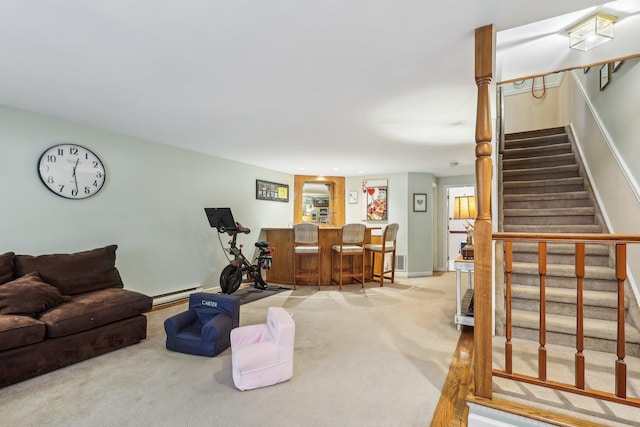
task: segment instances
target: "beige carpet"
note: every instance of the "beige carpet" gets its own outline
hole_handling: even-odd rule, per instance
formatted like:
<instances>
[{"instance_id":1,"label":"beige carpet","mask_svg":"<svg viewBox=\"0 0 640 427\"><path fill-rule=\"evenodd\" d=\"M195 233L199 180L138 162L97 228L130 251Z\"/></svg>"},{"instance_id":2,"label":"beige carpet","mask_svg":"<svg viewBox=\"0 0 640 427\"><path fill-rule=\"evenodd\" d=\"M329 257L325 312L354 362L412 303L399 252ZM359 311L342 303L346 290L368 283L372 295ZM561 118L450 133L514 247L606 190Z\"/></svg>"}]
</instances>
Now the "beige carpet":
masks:
<instances>
[{"instance_id":1,"label":"beige carpet","mask_svg":"<svg viewBox=\"0 0 640 427\"><path fill-rule=\"evenodd\" d=\"M397 280L396 285L380 288L371 282L364 291L354 284L341 291L332 286L318 292L314 287L300 287L295 291L287 291L241 306L241 324L263 323L267 306L283 306L294 315L296 330L294 377L286 383L245 392L235 389L231 375L231 358L229 348L215 358L193 356L167 351L164 346L163 319L184 310L184 304L148 314L148 338L140 343L0 390L0 424L8 426L369 426L429 426L459 335L453 323L455 308L455 273L447 273L438 277Z\"/></svg>"}]
</instances>

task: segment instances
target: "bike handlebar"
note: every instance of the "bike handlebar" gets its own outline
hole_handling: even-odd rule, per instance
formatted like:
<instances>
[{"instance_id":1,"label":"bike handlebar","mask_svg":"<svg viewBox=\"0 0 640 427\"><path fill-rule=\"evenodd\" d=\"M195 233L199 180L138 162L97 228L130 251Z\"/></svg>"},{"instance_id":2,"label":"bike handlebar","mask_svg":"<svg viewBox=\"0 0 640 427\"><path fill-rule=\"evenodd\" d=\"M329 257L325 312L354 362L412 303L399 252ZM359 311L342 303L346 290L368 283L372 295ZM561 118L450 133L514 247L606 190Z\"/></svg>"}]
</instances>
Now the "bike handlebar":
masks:
<instances>
[{"instance_id":1,"label":"bike handlebar","mask_svg":"<svg viewBox=\"0 0 640 427\"><path fill-rule=\"evenodd\" d=\"M236 221L236 227L234 228L227 228L223 226L216 227L220 233L222 233L226 232L228 235L232 236L239 233L248 234L250 233L250 229L245 227L240 223Z\"/></svg>"}]
</instances>

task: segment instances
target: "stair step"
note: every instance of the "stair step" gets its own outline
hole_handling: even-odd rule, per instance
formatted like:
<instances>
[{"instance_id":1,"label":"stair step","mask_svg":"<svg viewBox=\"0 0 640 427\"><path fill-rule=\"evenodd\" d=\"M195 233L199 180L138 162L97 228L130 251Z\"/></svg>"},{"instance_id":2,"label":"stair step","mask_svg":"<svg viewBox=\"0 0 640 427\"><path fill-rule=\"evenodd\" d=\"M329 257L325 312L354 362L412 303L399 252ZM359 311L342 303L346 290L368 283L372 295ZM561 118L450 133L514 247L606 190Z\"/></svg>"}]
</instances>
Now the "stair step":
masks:
<instances>
[{"instance_id":1,"label":"stair step","mask_svg":"<svg viewBox=\"0 0 640 427\"><path fill-rule=\"evenodd\" d=\"M519 224L526 225L590 225L595 224L595 207L574 207L570 208L536 209L503 209L504 224L515 225Z\"/></svg>"},{"instance_id":2,"label":"stair step","mask_svg":"<svg viewBox=\"0 0 640 427\"><path fill-rule=\"evenodd\" d=\"M547 255L552 254L566 254L575 255L575 245L571 243L547 243ZM587 256L609 256L609 245L605 244L594 244L585 244L585 251ZM512 245L512 249L514 253L518 252L527 253L538 253L538 244L534 242L514 242Z\"/></svg>"},{"instance_id":3,"label":"stair step","mask_svg":"<svg viewBox=\"0 0 640 427\"><path fill-rule=\"evenodd\" d=\"M583 281L585 290L592 290L610 292L615 292L617 288L617 282L611 279L585 278ZM546 283L548 287L566 288L575 290L577 287L577 280L575 276L571 277L553 276L547 276ZM528 273L523 273L521 274L516 271L512 274L512 281L514 285L539 286L540 280L539 275L535 275Z\"/></svg>"},{"instance_id":4,"label":"stair step","mask_svg":"<svg viewBox=\"0 0 640 427\"><path fill-rule=\"evenodd\" d=\"M551 254L547 254L547 262L551 264L560 264L575 265L575 258L574 254ZM585 258L585 265L594 266L611 267L609 256L587 255ZM538 262L538 253L518 252L514 252L512 256L512 262L534 263Z\"/></svg>"},{"instance_id":5,"label":"stair step","mask_svg":"<svg viewBox=\"0 0 640 427\"><path fill-rule=\"evenodd\" d=\"M553 127L549 128L534 130L524 131L505 134L505 141L509 141L519 139L524 139L541 136L553 135L557 134L566 133L565 128L563 127Z\"/></svg>"},{"instance_id":6,"label":"stair step","mask_svg":"<svg viewBox=\"0 0 640 427\"><path fill-rule=\"evenodd\" d=\"M580 191L557 193L542 193L520 194L503 194L503 209L519 209L523 208L538 209L574 207L582 207L593 206L588 191Z\"/></svg>"},{"instance_id":7,"label":"stair step","mask_svg":"<svg viewBox=\"0 0 640 427\"><path fill-rule=\"evenodd\" d=\"M503 191L505 195L512 194L518 194L555 193L559 192L563 193L568 192L584 191L584 179L581 177L575 177L571 178L551 179L519 181L509 181L503 183Z\"/></svg>"},{"instance_id":8,"label":"stair step","mask_svg":"<svg viewBox=\"0 0 640 427\"><path fill-rule=\"evenodd\" d=\"M586 289L583 293L584 306L596 306L609 308L615 310L617 307L617 293L611 292L595 291ZM546 302L555 302L575 305L577 301L576 289L545 287ZM536 301L536 305L532 306L530 311L537 311L538 307L537 301L539 300L539 286L516 285L512 285L512 297L516 298ZM629 299L625 296L625 308L628 308Z\"/></svg>"},{"instance_id":9,"label":"stair step","mask_svg":"<svg viewBox=\"0 0 640 427\"><path fill-rule=\"evenodd\" d=\"M505 150L508 150L521 148L544 147L569 142L567 133L563 132L558 134L535 136L524 138L505 140Z\"/></svg>"},{"instance_id":10,"label":"stair step","mask_svg":"<svg viewBox=\"0 0 640 427\"><path fill-rule=\"evenodd\" d=\"M538 157L572 152L572 151L570 142L564 142L545 146L543 147L531 147L521 148L505 149L503 153L503 159L509 159Z\"/></svg>"},{"instance_id":11,"label":"stair step","mask_svg":"<svg viewBox=\"0 0 640 427\"><path fill-rule=\"evenodd\" d=\"M602 233L602 226L597 224L589 225L573 225L569 224L555 225L554 224L541 226L537 225L509 224L504 224L503 228L505 232L539 233Z\"/></svg>"},{"instance_id":12,"label":"stair step","mask_svg":"<svg viewBox=\"0 0 640 427\"><path fill-rule=\"evenodd\" d=\"M575 265L575 245L567 243L547 243L547 262L550 264L558 264ZM609 256L610 254L608 245L596 244L587 244L585 247L585 265L609 267L610 261ZM512 262L538 263L538 243L514 242L512 248Z\"/></svg>"},{"instance_id":13,"label":"stair step","mask_svg":"<svg viewBox=\"0 0 640 427\"><path fill-rule=\"evenodd\" d=\"M572 152L568 153L564 153L545 156L521 158L505 159L503 156L502 163L502 169L503 171L515 169L532 168L550 166L554 166L571 165L575 164L575 156Z\"/></svg>"},{"instance_id":14,"label":"stair step","mask_svg":"<svg viewBox=\"0 0 640 427\"><path fill-rule=\"evenodd\" d=\"M616 281L615 269L611 267L597 266L585 266L585 278ZM547 264L546 269L546 276L566 277L576 279L575 268L573 265L552 264ZM530 263L512 262L512 271L519 274L523 274L539 276L538 263Z\"/></svg>"},{"instance_id":15,"label":"stair step","mask_svg":"<svg viewBox=\"0 0 640 427\"><path fill-rule=\"evenodd\" d=\"M584 325L584 333L585 337L596 338L615 342L617 326L616 322L598 319L589 319L585 318ZM575 335L576 330L575 317L550 314L546 314L546 331L571 335ZM535 312L531 312L516 310L512 310L512 317L513 326L526 329L538 330L539 320L539 314ZM640 344L640 332L629 324L625 324L625 338L628 343Z\"/></svg>"},{"instance_id":16,"label":"stair step","mask_svg":"<svg viewBox=\"0 0 640 427\"><path fill-rule=\"evenodd\" d=\"M503 170L503 179L515 180L515 181L538 180L542 178L547 179L553 179L580 177L578 165L574 164L573 165L547 166L542 167L505 170Z\"/></svg>"},{"instance_id":17,"label":"stair step","mask_svg":"<svg viewBox=\"0 0 640 427\"><path fill-rule=\"evenodd\" d=\"M591 216L595 215L595 207L573 207L571 208L561 208L539 209L504 209L504 216L517 217L542 217L565 216L569 215L574 216Z\"/></svg>"}]
</instances>

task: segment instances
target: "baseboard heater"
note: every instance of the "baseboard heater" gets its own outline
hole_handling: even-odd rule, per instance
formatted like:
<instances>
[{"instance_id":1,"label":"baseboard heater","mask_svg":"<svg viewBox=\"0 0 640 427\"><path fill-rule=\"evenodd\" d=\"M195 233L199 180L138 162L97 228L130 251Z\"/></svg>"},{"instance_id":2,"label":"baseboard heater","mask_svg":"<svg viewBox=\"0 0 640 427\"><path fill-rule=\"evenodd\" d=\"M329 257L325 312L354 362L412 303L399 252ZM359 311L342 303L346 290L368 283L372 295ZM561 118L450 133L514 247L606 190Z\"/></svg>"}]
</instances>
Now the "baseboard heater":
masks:
<instances>
[{"instance_id":1,"label":"baseboard heater","mask_svg":"<svg viewBox=\"0 0 640 427\"><path fill-rule=\"evenodd\" d=\"M175 302L180 300L187 299L191 293L199 292L203 291L203 286L197 286L199 287L190 288L176 291L169 293L159 295L154 297L153 302L153 306Z\"/></svg>"}]
</instances>

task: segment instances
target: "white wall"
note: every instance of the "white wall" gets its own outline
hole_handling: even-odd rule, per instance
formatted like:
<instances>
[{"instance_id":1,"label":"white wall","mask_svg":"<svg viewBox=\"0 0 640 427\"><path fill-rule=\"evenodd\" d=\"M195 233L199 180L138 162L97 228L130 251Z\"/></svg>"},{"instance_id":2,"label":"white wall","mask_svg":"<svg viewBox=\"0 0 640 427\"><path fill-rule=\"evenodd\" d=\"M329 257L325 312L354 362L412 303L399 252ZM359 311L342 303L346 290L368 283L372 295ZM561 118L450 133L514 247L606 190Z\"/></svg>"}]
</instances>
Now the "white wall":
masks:
<instances>
[{"instance_id":1,"label":"white wall","mask_svg":"<svg viewBox=\"0 0 640 427\"><path fill-rule=\"evenodd\" d=\"M579 72L573 72L575 89L573 99L573 119L571 124L582 157L595 193L610 231L619 234L640 234L640 225L636 216L628 213L640 211L640 200L637 181L634 175L640 172L638 157L631 156L632 147L628 147L626 142L620 143L613 135L618 135L624 139L640 140L640 129L637 125L637 118L627 116L627 122L610 119L617 114L626 115L626 109L637 108L638 99L636 91L628 90L625 94L624 89L632 87L634 83L625 84L625 80L614 74L610 83L602 93L598 90L597 73L593 73L595 79ZM640 276L640 245L629 245L627 263L631 281L638 301L638 280ZM601 99L609 89L613 89L618 85L623 86L623 92L613 90L606 95L616 94L609 100ZM636 65L628 68L634 70L637 80L640 80L640 66Z\"/></svg>"},{"instance_id":2,"label":"white wall","mask_svg":"<svg viewBox=\"0 0 640 427\"><path fill-rule=\"evenodd\" d=\"M509 113L505 115L505 133L509 133L539 129L565 126L570 120L570 98L567 94L566 73L562 72L547 76L544 80L540 78L525 80L518 84L512 83L502 85L504 96L504 110Z\"/></svg>"},{"instance_id":3,"label":"white wall","mask_svg":"<svg viewBox=\"0 0 640 427\"><path fill-rule=\"evenodd\" d=\"M255 200L255 179L261 179L287 184L293 189L293 176L285 174L83 126L6 107L0 107L0 193L3 201L0 211L0 254L9 251L32 255L86 250L114 243L119 245L116 264L127 288L154 296L201 285L207 288L217 286L220 270L228 263L218 241L218 233L209 227L203 207L231 207L236 219L252 230L252 234L238 238L249 249L259 237L259 228L267 226L288 226L293 221L292 194L289 203ZM77 143L93 150L105 164L107 175L106 184L97 195L85 200L68 200L57 196L45 188L38 177L37 162L47 147L61 142ZM220 150L230 149L220 143Z\"/></svg>"},{"instance_id":4,"label":"white wall","mask_svg":"<svg viewBox=\"0 0 640 427\"><path fill-rule=\"evenodd\" d=\"M640 109L640 58L634 58L623 62L617 70L610 75L609 83L601 92L599 88L599 67L592 67L587 73L573 72L589 99L595 113L601 122L606 133L625 167L636 183L640 181L640 123L637 116Z\"/></svg>"},{"instance_id":5,"label":"white wall","mask_svg":"<svg viewBox=\"0 0 640 427\"><path fill-rule=\"evenodd\" d=\"M438 243L435 238L435 210L437 205L434 188L434 178L432 174L424 173L384 174L382 175L350 177L346 178L345 187L345 199L348 200L348 193L352 191L358 191L358 204L346 204L345 219L347 223L354 222L363 222L372 227L379 226L383 227L387 224L396 222L400 225L397 242L397 255L406 255L406 269L404 273L409 277L429 276L433 274L434 256ZM388 221L365 221L362 208L362 181L388 179ZM413 212L413 193L420 193L427 194L427 212Z\"/></svg>"}]
</instances>

